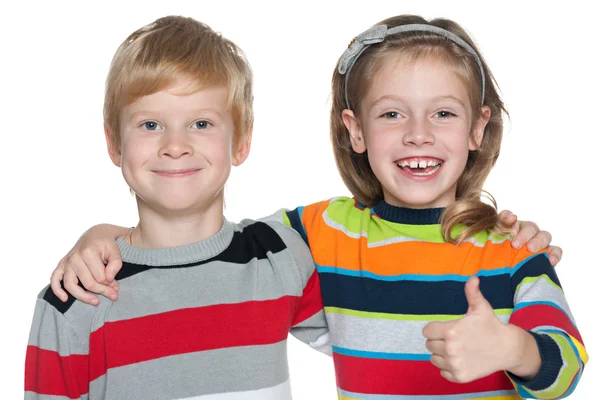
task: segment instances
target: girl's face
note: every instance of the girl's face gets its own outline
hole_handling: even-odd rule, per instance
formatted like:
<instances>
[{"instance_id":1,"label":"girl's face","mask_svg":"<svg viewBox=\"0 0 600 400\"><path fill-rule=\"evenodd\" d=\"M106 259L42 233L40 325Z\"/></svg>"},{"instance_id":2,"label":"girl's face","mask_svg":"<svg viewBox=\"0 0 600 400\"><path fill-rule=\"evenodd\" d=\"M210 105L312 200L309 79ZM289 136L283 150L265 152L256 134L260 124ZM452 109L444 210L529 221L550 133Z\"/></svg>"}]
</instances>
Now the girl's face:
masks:
<instances>
[{"instance_id":1,"label":"girl's face","mask_svg":"<svg viewBox=\"0 0 600 400\"><path fill-rule=\"evenodd\" d=\"M485 126L491 114L488 106L474 111L481 115L474 125L467 87L456 72L441 61L431 56L422 57L410 62L400 56L390 56L385 64L372 78L368 92L362 100L358 114L354 114L351 110L344 110L342 114L344 122L350 133L353 149L358 153L368 152L370 166L383 188L384 200L390 204L403 207L418 208L446 207L455 201L457 182L465 168L469 150L476 150L480 146Z\"/></svg>"}]
</instances>

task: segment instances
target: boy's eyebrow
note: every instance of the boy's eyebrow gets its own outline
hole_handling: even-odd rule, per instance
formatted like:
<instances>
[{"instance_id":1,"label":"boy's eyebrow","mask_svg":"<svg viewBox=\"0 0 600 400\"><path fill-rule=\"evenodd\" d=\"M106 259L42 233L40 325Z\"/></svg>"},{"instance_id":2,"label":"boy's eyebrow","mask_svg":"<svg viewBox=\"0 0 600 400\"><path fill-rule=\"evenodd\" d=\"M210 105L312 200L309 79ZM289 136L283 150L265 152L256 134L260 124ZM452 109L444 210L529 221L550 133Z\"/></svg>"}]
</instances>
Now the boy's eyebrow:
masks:
<instances>
[{"instance_id":1,"label":"boy's eyebrow","mask_svg":"<svg viewBox=\"0 0 600 400\"><path fill-rule=\"evenodd\" d=\"M203 108L199 109L190 110L188 114L199 114L205 112L211 112L215 114L222 119L223 115L217 109L209 108ZM129 121L133 120L141 116L144 116L150 114L154 114L161 113L161 111L149 110L140 110L142 111L137 111L131 114L130 118L129 116Z\"/></svg>"}]
</instances>

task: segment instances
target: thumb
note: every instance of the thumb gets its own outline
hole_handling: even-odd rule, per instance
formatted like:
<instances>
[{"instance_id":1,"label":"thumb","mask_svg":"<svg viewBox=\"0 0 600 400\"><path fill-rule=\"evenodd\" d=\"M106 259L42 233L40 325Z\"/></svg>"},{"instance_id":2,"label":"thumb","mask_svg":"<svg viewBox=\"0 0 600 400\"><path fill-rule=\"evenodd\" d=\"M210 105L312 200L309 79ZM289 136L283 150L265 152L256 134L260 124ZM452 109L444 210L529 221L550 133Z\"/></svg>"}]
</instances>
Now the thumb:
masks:
<instances>
[{"instance_id":1,"label":"thumb","mask_svg":"<svg viewBox=\"0 0 600 400\"><path fill-rule=\"evenodd\" d=\"M465 293L469 308L468 309L467 314L474 312L481 312L492 307L490 305L483 295L479 287L480 281L478 277L471 277L465 285Z\"/></svg>"},{"instance_id":2,"label":"thumb","mask_svg":"<svg viewBox=\"0 0 600 400\"><path fill-rule=\"evenodd\" d=\"M122 267L122 261L120 253L115 241L104 250L103 259L106 265L106 278L109 282L113 280Z\"/></svg>"}]
</instances>

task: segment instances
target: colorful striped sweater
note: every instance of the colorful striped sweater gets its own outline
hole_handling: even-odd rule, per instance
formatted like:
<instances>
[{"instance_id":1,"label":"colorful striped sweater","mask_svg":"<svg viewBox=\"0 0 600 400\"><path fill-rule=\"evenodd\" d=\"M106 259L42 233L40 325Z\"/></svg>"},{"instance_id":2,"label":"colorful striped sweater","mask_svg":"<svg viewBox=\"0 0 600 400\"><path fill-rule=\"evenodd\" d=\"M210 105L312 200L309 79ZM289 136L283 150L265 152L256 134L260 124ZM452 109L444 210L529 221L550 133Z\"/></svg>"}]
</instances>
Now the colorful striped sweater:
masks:
<instances>
[{"instance_id":1,"label":"colorful striped sweater","mask_svg":"<svg viewBox=\"0 0 600 400\"><path fill-rule=\"evenodd\" d=\"M508 237L497 237L482 231L459 246L444 242L439 223L442 209L416 210L395 207L382 203L372 208L365 208L348 198L339 198L279 213L279 218L299 232L309 245L320 277L324 305L331 335L339 399L476 399L556 398L569 395L575 388L587 361L587 354L556 274L545 252L533 254L524 249L514 251ZM533 380L526 382L501 371L467 384L452 383L444 379L437 368L430 363L430 352L426 349L422 329L429 321L442 321L460 318L468 309L463 285L473 275L480 276L480 289L495 311L499 319L533 332L543 360L541 370ZM454 234L459 233L461 227L455 227Z\"/></svg>"},{"instance_id":2,"label":"colorful striped sweater","mask_svg":"<svg viewBox=\"0 0 600 400\"><path fill-rule=\"evenodd\" d=\"M119 300L114 303L103 297L96 308L71 298L66 304L57 299L49 288L43 290L37 300L26 357L25 380L25 399L139 399L274 400L291 399L286 352L288 331L304 342L317 346L327 337L318 278L309 250L296 232L278 223L246 221L236 225L225 221L222 228L216 235L192 245L163 249L143 249L131 247L120 238L118 243L124 263L117 277L120 285Z\"/></svg>"}]
</instances>

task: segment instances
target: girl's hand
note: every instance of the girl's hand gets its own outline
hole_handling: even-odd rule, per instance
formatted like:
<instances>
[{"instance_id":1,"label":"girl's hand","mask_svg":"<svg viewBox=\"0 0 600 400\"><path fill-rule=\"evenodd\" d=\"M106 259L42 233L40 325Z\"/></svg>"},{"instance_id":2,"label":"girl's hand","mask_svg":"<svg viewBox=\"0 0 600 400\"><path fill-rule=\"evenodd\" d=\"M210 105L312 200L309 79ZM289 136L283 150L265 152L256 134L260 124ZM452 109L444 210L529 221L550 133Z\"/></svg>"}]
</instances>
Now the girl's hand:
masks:
<instances>
[{"instance_id":1,"label":"girl's hand","mask_svg":"<svg viewBox=\"0 0 600 400\"><path fill-rule=\"evenodd\" d=\"M126 228L106 224L102 224L91 228L81 236L76 244L60 262L51 275L51 288L55 295L65 303L68 298L67 291L79 300L96 306L99 302L98 297L83 289L77 282L81 282L84 288L92 292L101 294L112 300L116 300L118 296L118 284L114 278L123 265L115 239L120 236L124 236L130 231ZM64 289L61 285L61 279L64 283Z\"/></svg>"},{"instance_id":2,"label":"girl's hand","mask_svg":"<svg viewBox=\"0 0 600 400\"><path fill-rule=\"evenodd\" d=\"M505 227L507 232L513 236L511 243L515 249L519 249L525 244L527 244L527 249L533 253L542 249L548 247L550 251L550 262L555 267L561 259L563 251L559 246L549 246L553 236L548 231L541 231L539 227L534 222L517 220L517 216L506 209L499 214L500 221Z\"/></svg>"}]
</instances>

